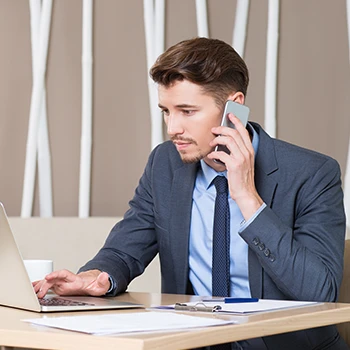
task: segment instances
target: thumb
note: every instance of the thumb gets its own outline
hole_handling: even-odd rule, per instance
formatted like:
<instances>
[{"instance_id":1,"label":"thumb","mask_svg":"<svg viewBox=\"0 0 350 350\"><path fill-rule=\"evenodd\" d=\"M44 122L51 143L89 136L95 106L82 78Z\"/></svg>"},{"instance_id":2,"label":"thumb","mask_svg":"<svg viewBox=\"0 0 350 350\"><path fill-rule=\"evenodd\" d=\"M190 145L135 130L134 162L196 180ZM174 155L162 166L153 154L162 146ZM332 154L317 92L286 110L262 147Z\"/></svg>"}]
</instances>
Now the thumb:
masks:
<instances>
[{"instance_id":1,"label":"thumb","mask_svg":"<svg viewBox=\"0 0 350 350\"><path fill-rule=\"evenodd\" d=\"M110 286L109 274L105 272L101 272L98 276L96 280L96 285L97 289L102 290L105 292L107 292Z\"/></svg>"},{"instance_id":2,"label":"thumb","mask_svg":"<svg viewBox=\"0 0 350 350\"><path fill-rule=\"evenodd\" d=\"M101 272L94 279L85 289L88 295L95 296L101 296L105 294L108 290L110 285L108 273L104 272Z\"/></svg>"}]
</instances>

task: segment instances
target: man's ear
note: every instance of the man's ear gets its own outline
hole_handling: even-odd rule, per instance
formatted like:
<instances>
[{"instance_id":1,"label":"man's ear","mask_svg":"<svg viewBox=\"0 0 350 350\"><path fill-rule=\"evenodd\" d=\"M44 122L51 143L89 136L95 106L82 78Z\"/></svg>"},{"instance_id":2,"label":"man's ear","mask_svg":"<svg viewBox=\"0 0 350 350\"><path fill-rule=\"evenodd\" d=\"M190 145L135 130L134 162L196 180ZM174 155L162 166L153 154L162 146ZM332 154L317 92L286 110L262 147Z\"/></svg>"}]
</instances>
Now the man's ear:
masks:
<instances>
[{"instance_id":1,"label":"man's ear","mask_svg":"<svg viewBox=\"0 0 350 350\"><path fill-rule=\"evenodd\" d=\"M231 100L237 103L244 104L245 98L244 94L242 92L238 91L238 92L233 93L229 95L228 100Z\"/></svg>"}]
</instances>

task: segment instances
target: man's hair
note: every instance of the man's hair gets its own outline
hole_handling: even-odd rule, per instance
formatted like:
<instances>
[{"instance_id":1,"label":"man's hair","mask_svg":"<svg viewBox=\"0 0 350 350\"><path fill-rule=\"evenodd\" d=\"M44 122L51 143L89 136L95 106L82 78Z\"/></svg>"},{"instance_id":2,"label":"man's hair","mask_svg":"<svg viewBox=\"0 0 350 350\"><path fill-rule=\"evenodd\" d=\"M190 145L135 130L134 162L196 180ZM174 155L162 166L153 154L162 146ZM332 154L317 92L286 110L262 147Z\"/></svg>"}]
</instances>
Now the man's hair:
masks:
<instances>
[{"instance_id":1,"label":"man's hair","mask_svg":"<svg viewBox=\"0 0 350 350\"><path fill-rule=\"evenodd\" d=\"M163 54L160 55L150 70L150 77L157 83L166 87L170 86L177 81L187 80L200 86L204 92L212 96L220 107L221 107L231 93L240 91L246 96L249 79L249 74L246 64L236 51L228 44L218 39L198 38L182 41L166 50Z\"/></svg>"}]
</instances>

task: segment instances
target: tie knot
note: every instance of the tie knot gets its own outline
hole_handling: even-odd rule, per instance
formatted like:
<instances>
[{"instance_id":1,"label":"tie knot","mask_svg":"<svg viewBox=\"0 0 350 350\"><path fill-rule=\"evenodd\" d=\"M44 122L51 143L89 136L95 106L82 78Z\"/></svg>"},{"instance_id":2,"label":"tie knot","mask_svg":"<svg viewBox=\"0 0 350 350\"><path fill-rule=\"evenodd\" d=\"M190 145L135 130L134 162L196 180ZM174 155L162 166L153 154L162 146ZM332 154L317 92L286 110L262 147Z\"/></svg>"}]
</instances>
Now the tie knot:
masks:
<instances>
[{"instance_id":1,"label":"tie knot","mask_svg":"<svg viewBox=\"0 0 350 350\"><path fill-rule=\"evenodd\" d=\"M227 180L225 176L216 176L213 181L214 184L216 188L217 193L228 193L228 184Z\"/></svg>"}]
</instances>

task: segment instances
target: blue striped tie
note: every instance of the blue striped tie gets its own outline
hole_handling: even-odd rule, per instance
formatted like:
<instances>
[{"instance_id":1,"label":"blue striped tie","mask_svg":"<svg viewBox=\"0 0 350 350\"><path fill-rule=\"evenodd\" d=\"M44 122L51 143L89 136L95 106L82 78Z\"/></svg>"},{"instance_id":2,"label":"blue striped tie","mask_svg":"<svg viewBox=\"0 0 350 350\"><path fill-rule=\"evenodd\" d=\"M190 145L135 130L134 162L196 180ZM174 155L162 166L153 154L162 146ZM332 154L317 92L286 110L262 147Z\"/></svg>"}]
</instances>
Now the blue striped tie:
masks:
<instances>
[{"instance_id":1,"label":"blue striped tie","mask_svg":"<svg viewBox=\"0 0 350 350\"><path fill-rule=\"evenodd\" d=\"M222 176L218 176L214 178L213 182L216 188L217 193L215 203L214 217L213 234L212 263L212 295L224 297L230 295L230 215L228 199L228 183L226 177ZM224 344L220 344L210 347L211 350L231 350L231 343L226 343Z\"/></svg>"},{"instance_id":2,"label":"blue striped tie","mask_svg":"<svg viewBox=\"0 0 350 350\"><path fill-rule=\"evenodd\" d=\"M217 176L213 181L216 188L217 194L215 202L213 233L212 267L212 295L224 297L230 295L230 215L228 199L228 185L226 177L222 176Z\"/></svg>"}]
</instances>

